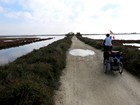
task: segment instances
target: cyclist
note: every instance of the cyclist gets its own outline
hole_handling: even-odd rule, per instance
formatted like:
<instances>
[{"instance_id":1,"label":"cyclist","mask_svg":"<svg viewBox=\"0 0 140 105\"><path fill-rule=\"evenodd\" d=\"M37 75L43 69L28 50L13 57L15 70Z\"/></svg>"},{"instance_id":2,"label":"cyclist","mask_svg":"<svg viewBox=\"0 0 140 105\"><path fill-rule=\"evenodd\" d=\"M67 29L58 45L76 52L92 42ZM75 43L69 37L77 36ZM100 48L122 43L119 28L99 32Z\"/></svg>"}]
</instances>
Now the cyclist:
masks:
<instances>
[{"instance_id":1,"label":"cyclist","mask_svg":"<svg viewBox=\"0 0 140 105\"><path fill-rule=\"evenodd\" d=\"M106 34L106 37L103 42L104 49L104 53L103 57L104 55L104 60L107 59L108 61L109 57L109 54L112 50L112 39L110 35L111 34Z\"/></svg>"}]
</instances>

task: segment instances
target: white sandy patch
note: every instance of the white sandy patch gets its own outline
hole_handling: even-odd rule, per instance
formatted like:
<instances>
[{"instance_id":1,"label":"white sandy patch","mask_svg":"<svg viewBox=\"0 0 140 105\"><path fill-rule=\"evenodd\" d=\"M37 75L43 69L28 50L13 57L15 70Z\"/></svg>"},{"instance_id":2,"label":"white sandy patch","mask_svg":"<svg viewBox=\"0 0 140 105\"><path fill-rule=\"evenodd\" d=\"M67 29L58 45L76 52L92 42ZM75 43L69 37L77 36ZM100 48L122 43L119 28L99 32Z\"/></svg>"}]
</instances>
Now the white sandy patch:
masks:
<instances>
[{"instance_id":1,"label":"white sandy patch","mask_svg":"<svg viewBox=\"0 0 140 105\"><path fill-rule=\"evenodd\" d=\"M79 56L86 57L84 56L94 55L96 53L94 51L86 49L87 50L83 49L72 49L72 51L71 49L69 53L74 56Z\"/></svg>"}]
</instances>

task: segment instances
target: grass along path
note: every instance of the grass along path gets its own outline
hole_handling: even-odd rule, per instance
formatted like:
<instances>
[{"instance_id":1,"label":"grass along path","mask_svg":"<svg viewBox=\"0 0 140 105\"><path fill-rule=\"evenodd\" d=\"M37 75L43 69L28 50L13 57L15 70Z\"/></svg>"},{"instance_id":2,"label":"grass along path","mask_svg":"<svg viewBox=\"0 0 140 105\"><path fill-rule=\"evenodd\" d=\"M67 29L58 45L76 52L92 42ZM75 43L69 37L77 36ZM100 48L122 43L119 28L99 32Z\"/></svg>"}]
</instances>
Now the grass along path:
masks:
<instances>
[{"instance_id":1,"label":"grass along path","mask_svg":"<svg viewBox=\"0 0 140 105\"><path fill-rule=\"evenodd\" d=\"M66 53L69 48L70 48L71 44L71 36L69 36L55 42L51 44L46 47L41 48L19 58L15 61L9 64L0 67L0 104L3 105L54 105L54 99L53 101L54 92L59 86L59 78L63 69L65 68L66 60Z\"/></svg>"}]
</instances>

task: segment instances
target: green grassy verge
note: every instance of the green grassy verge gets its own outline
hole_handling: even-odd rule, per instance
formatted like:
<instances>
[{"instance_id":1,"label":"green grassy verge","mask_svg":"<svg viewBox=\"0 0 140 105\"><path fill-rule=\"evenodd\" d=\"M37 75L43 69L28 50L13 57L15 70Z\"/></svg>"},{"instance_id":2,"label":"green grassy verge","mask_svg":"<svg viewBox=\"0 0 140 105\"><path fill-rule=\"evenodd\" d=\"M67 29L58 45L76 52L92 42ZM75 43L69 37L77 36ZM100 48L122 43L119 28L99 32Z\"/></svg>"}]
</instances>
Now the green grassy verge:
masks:
<instances>
[{"instance_id":1,"label":"green grassy verge","mask_svg":"<svg viewBox=\"0 0 140 105\"><path fill-rule=\"evenodd\" d=\"M0 105L54 105L54 101L53 98L54 94L54 90L58 89L59 85L59 79L63 69L65 68L66 62L66 53L67 51L70 47L72 42L71 41L71 36L67 37L64 38L51 44L46 47L41 48L19 58L15 61L9 64L0 67Z\"/></svg>"},{"instance_id":2,"label":"green grassy verge","mask_svg":"<svg viewBox=\"0 0 140 105\"><path fill-rule=\"evenodd\" d=\"M134 75L139 77L140 79L140 50L136 49L135 47L131 47L123 46L122 43L120 43L118 44L119 41L114 41L113 44L113 50L115 50L123 52L123 60L124 68L130 72L130 73L134 74ZM98 49L101 49L103 52L103 48L102 44L103 40L96 40L84 37L82 37L82 36L78 34L77 37L79 39L85 43L90 45L90 46L94 47Z\"/></svg>"}]
</instances>

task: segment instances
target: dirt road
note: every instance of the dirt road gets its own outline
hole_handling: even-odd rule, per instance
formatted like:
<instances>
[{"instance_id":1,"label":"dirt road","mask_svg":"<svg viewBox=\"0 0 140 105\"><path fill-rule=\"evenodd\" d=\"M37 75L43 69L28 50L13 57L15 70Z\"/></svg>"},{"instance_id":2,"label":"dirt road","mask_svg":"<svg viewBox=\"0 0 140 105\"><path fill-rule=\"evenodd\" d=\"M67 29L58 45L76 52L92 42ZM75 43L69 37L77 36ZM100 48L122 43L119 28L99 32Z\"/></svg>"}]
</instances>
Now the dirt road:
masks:
<instances>
[{"instance_id":1,"label":"dirt road","mask_svg":"<svg viewBox=\"0 0 140 105\"><path fill-rule=\"evenodd\" d=\"M140 81L130 74L125 71L124 71L121 76L119 73L115 73L109 72L111 73L105 74L103 72L102 59L102 52L87 45L80 41L74 37L72 39L72 45L67 55L67 65L62 76L61 77L61 85L60 89L56 93L55 100L55 104L58 105L140 105ZM95 53L94 55L90 55L82 57L83 56L75 56L70 54L69 52L74 49L86 49L94 51Z\"/></svg>"}]
</instances>

